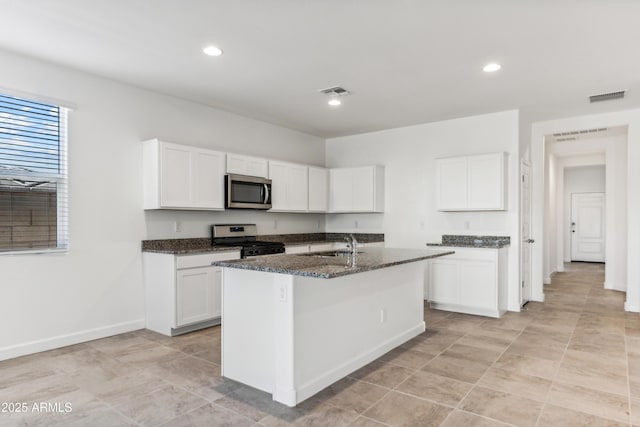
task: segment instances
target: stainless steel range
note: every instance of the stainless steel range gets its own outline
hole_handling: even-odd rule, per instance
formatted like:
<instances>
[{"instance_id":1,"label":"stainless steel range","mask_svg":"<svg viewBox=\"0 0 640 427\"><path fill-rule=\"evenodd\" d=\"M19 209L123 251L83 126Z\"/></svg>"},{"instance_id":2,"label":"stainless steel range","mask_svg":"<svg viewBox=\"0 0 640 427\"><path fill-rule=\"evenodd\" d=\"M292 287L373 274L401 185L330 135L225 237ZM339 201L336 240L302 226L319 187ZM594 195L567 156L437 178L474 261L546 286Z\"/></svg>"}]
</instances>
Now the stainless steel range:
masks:
<instances>
[{"instance_id":1,"label":"stainless steel range","mask_svg":"<svg viewBox=\"0 0 640 427\"><path fill-rule=\"evenodd\" d=\"M216 224L211 226L212 238L212 244L215 246L242 246L241 253L242 258L265 255L280 254L285 252L285 245L281 242L276 242L260 241L256 240L257 228L256 224Z\"/></svg>"}]
</instances>

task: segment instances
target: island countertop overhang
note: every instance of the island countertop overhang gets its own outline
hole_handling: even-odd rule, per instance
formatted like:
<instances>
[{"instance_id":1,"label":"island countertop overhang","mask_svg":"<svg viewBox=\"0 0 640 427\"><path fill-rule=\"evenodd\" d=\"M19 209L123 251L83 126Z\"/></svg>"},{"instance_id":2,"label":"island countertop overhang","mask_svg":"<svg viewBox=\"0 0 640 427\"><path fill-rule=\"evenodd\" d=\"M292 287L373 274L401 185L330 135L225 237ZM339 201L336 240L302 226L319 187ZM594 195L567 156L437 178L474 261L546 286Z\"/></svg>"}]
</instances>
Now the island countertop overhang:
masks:
<instances>
[{"instance_id":1,"label":"island countertop overhang","mask_svg":"<svg viewBox=\"0 0 640 427\"><path fill-rule=\"evenodd\" d=\"M407 263L416 262L456 253L450 250L434 250L383 248L368 247L357 253L355 265L351 264L351 258L347 256L339 257L322 257L311 254L299 254L264 256L246 259L215 262L211 265L231 268L301 276L328 279L345 276Z\"/></svg>"}]
</instances>

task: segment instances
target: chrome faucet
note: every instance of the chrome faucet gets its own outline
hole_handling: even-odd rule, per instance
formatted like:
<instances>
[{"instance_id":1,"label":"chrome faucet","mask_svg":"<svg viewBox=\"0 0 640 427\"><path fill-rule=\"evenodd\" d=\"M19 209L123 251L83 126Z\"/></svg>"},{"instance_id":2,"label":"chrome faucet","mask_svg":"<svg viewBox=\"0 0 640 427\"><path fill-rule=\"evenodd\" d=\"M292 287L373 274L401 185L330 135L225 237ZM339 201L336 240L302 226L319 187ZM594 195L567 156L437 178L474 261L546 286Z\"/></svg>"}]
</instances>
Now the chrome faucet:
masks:
<instances>
[{"instance_id":1,"label":"chrome faucet","mask_svg":"<svg viewBox=\"0 0 640 427\"><path fill-rule=\"evenodd\" d=\"M347 242L347 247L349 251L352 255L356 255L357 253L357 247L358 243L354 235L350 234L347 238L345 235L345 239Z\"/></svg>"}]
</instances>

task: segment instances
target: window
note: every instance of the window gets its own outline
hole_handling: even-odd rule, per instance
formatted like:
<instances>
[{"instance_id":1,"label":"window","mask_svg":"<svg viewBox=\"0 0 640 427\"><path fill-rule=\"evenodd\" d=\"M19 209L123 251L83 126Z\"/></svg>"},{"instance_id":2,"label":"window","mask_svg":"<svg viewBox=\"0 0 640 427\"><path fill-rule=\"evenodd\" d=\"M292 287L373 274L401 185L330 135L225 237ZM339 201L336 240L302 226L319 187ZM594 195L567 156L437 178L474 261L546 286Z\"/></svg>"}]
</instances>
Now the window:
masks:
<instances>
[{"instance_id":1,"label":"window","mask_svg":"<svg viewBox=\"0 0 640 427\"><path fill-rule=\"evenodd\" d=\"M68 248L67 203L66 120L67 108L0 94L0 253L30 251L40 252L44 250L63 249Z\"/></svg>"}]
</instances>

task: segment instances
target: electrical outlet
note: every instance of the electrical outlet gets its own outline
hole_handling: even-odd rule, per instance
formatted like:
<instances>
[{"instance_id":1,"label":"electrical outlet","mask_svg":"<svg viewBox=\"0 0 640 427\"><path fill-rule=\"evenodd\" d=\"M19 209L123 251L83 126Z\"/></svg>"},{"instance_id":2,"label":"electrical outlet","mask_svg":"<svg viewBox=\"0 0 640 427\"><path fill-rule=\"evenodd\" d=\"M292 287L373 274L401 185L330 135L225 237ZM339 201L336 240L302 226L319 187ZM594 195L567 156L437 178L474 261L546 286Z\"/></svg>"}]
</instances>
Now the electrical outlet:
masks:
<instances>
[{"instance_id":1,"label":"electrical outlet","mask_svg":"<svg viewBox=\"0 0 640 427\"><path fill-rule=\"evenodd\" d=\"M276 229L278 228L278 220L274 220L274 224L273 228Z\"/></svg>"},{"instance_id":2,"label":"electrical outlet","mask_svg":"<svg viewBox=\"0 0 640 427\"><path fill-rule=\"evenodd\" d=\"M355 220L354 223L355 228L357 229L359 225L357 220Z\"/></svg>"},{"instance_id":3,"label":"electrical outlet","mask_svg":"<svg viewBox=\"0 0 640 427\"><path fill-rule=\"evenodd\" d=\"M380 311L380 322L381 324L385 322L386 320L386 313L384 308L381 308Z\"/></svg>"},{"instance_id":4,"label":"electrical outlet","mask_svg":"<svg viewBox=\"0 0 640 427\"><path fill-rule=\"evenodd\" d=\"M280 301L285 302L287 301L287 288L283 285L281 285L279 289L279 297Z\"/></svg>"},{"instance_id":5,"label":"electrical outlet","mask_svg":"<svg viewBox=\"0 0 640 427\"><path fill-rule=\"evenodd\" d=\"M183 230L183 226L182 222L178 221L177 221L175 222L174 223L174 231L177 232L182 232Z\"/></svg>"}]
</instances>

